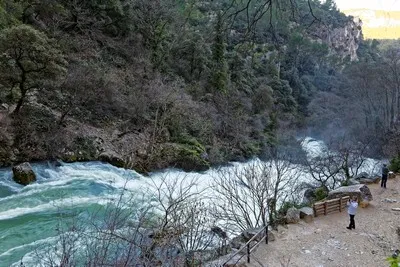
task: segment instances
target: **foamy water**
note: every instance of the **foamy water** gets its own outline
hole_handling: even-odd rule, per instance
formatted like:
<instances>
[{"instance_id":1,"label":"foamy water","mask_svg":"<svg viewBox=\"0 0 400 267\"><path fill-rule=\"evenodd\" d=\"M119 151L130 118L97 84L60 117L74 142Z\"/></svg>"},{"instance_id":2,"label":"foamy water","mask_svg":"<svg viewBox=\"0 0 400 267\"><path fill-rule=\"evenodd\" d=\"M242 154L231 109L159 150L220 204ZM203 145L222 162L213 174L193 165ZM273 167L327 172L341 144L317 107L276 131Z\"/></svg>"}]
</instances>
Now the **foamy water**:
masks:
<instances>
[{"instance_id":1,"label":"foamy water","mask_svg":"<svg viewBox=\"0 0 400 267\"><path fill-rule=\"evenodd\" d=\"M47 164L34 164L33 168L37 176L37 182L24 187L15 183L12 179L10 169L0 170L0 267L7 266L19 266L21 259L26 266L35 266L37 258L33 257L37 248L53 242L57 239L57 226L66 210L70 214L81 214L86 211L95 210L106 206L124 193L129 197L134 196L139 199L150 195L154 188L162 189L172 185L177 189L187 187L192 184L190 192L200 192L205 201L211 203L216 200L214 190L215 180L219 179L221 172L242 171L264 163L257 158L244 163L234 163L218 170L213 169L200 173L188 173L174 169L153 173L148 178L133 171L122 169L98 162L63 164L57 167ZM321 154L324 149L324 143L310 138L303 141L303 146L311 157ZM299 173L299 166L291 163L289 173L298 176L298 182L310 180L309 175L305 173ZM373 172L378 162L369 158L363 168L369 172ZM149 203L157 203L149 198Z\"/></svg>"}]
</instances>

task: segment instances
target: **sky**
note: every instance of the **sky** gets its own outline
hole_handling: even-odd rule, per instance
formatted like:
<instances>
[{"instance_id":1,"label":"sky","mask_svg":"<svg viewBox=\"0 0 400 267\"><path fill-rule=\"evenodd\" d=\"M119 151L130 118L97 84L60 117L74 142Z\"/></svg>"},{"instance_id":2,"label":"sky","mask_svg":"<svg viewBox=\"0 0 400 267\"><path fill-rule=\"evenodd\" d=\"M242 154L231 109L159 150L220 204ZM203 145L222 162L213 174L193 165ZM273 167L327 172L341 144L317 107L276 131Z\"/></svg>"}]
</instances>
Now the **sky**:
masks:
<instances>
[{"instance_id":1,"label":"sky","mask_svg":"<svg viewBox=\"0 0 400 267\"><path fill-rule=\"evenodd\" d=\"M395 11L400 11L400 0L335 0L338 8L341 10L355 9L359 9L361 8L378 10Z\"/></svg>"}]
</instances>

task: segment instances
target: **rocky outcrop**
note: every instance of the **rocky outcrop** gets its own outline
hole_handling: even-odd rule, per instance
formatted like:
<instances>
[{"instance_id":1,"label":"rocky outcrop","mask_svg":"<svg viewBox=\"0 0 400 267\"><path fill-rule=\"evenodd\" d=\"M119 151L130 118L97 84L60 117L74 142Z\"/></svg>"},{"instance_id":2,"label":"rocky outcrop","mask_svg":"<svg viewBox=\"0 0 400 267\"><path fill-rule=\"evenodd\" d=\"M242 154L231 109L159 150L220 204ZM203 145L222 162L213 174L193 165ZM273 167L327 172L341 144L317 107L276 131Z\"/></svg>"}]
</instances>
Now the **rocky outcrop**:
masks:
<instances>
[{"instance_id":1,"label":"rocky outcrop","mask_svg":"<svg viewBox=\"0 0 400 267\"><path fill-rule=\"evenodd\" d=\"M376 176L367 174L369 173L363 172L359 174L353 179L359 182L357 183L364 184L368 184L377 183L379 182L381 178L375 175Z\"/></svg>"},{"instance_id":2,"label":"rocky outcrop","mask_svg":"<svg viewBox=\"0 0 400 267\"><path fill-rule=\"evenodd\" d=\"M335 28L331 25L324 27L318 28L314 35L318 39L322 42L327 44L330 49L332 53L339 55L343 59L349 57L352 62L358 60L357 52L359 44L363 37L362 32L362 21L358 19L354 19L347 22L344 27Z\"/></svg>"},{"instance_id":3,"label":"rocky outcrop","mask_svg":"<svg viewBox=\"0 0 400 267\"><path fill-rule=\"evenodd\" d=\"M245 263L242 255L237 255L224 264L225 267L247 267L246 263ZM212 265L207 265L210 266L220 266L221 264L221 262L216 263L218 264ZM233 255L229 255L227 256L232 256ZM225 257L227 258L229 257Z\"/></svg>"},{"instance_id":4,"label":"rocky outcrop","mask_svg":"<svg viewBox=\"0 0 400 267\"><path fill-rule=\"evenodd\" d=\"M12 169L13 173L13 180L17 183L21 184L22 185L27 185L31 183L36 181L36 176L32 169L31 165L29 163L25 162L26 163L23 163L13 167Z\"/></svg>"},{"instance_id":5,"label":"rocky outcrop","mask_svg":"<svg viewBox=\"0 0 400 267\"><path fill-rule=\"evenodd\" d=\"M150 169L160 169L173 166L182 169L186 171L202 171L206 170L210 167L204 147L197 142L198 141L194 141L190 143L188 142L183 144L181 143L166 143L161 145L159 153L158 152L157 162L155 162L156 167L152 165Z\"/></svg>"},{"instance_id":6,"label":"rocky outcrop","mask_svg":"<svg viewBox=\"0 0 400 267\"><path fill-rule=\"evenodd\" d=\"M370 177L368 173L364 172L362 172L358 174L354 177L354 179L359 180L363 178L368 178Z\"/></svg>"},{"instance_id":7,"label":"rocky outcrop","mask_svg":"<svg viewBox=\"0 0 400 267\"><path fill-rule=\"evenodd\" d=\"M285 218L287 223L290 224L295 224L299 222L300 220L300 211L297 209L293 207L292 207L288 209Z\"/></svg>"},{"instance_id":8,"label":"rocky outcrop","mask_svg":"<svg viewBox=\"0 0 400 267\"><path fill-rule=\"evenodd\" d=\"M368 184L379 183L381 179L380 177L371 177L367 178L361 178L359 181L360 184Z\"/></svg>"},{"instance_id":9,"label":"rocky outcrop","mask_svg":"<svg viewBox=\"0 0 400 267\"><path fill-rule=\"evenodd\" d=\"M313 203L314 202L315 202L316 197L315 192L315 188L309 188L305 190L303 197L303 203L308 205L309 204Z\"/></svg>"},{"instance_id":10,"label":"rocky outcrop","mask_svg":"<svg viewBox=\"0 0 400 267\"><path fill-rule=\"evenodd\" d=\"M99 156L99 160L105 162L106 162L114 166L121 168L125 167L126 164L122 157L111 151L104 151L106 152L102 152Z\"/></svg>"},{"instance_id":11,"label":"rocky outcrop","mask_svg":"<svg viewBox=\"0 0 400 267\"><path fill-rule=\"evenodd\" d=\"M320 187L311 187L311 186L305 190L303 198L303 204L308 205L310 205L317 201L324 199L328 194L328 192L326 188Z\"/></svg>"},{"instance_id":12,"label":"rocky outcrop","mask_svg":"<svg viewBox=\"0 0 400 267\"><path fill-rule=\"evenodd\" d=\"M242 234L233 238L232 239L230 242L231 247L235 249L239 249L247 242Z\"/></svg>"},{"instance_id":13,"label":"rocky outcrop","mask_svg":"<svg viewBox=\"0 0 400 267\"><path fill-rule=\"evenodd\" d=\"M300 212L300 218L304 220L305 222L309 223L313 221L314 216L314 212L312 208L308 207L304 207L299 210Z\"/></svg>"},{"instance_id":14,"label":"rocky outcrop","mask_svg":"<svg viewBox=\"0 0 400 267\"><path fill-rule=\"evenodd\" d=\"M371 201L373 198L371 193L370 190L367 185L361 184L360 185L356 185L348 186L341 187L329 192L327 199L333 199L348 196L352 197L354 196L358 197L359 201Z\"/></svg>"},{"instance_id":15,"label":"rocky outcrop","mask_svg":"<svg viewBox=\"0 0 400 267\"><path fill-rule=\"evenodd\" d=\"M257 237L253 240L257 241L260 241L263 236L264 235L260 234L257 236L255 235L261 231L261 228L252 228L247 230L242 233L243 239L247 242L252 238L256 236Z\"/></svg>"},{"instance_id":16,"label":"rocky outcrop","mask_svg":"<svg viewBox=\"0 0 400 267\"><path fill-rule=\"evenodd\" d=\"M349 179L348 184L349 185L357 185L361 183L357 180L353 178L351 179Z\"/></svg>"},{"instance_id":17,"label":"rocky outcrop","mask_svg":"<svg viewBox=\"0 0 400 267\"><path fill-rule=\"evenodd\" d=\"M252 228L242 232L239 236L234 237L230 242L231 247L235 249L239 249L242 247L258 233L260 232L262 228ZM271 229L268 229L268 241L275 241L275 236ZM258 242L264 237L264 233L261 233L253 240Z\"/></svg>"}]
</instances>

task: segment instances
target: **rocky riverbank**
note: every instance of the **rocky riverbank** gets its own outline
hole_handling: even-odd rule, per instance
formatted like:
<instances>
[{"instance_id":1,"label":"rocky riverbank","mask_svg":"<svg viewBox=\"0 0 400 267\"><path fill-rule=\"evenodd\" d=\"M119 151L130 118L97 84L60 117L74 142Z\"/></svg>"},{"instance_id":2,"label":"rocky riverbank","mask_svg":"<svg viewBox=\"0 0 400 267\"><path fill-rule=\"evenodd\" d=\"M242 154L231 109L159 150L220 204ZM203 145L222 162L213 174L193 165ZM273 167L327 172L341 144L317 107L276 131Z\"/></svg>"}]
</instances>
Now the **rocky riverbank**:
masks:
<instances>
[{"instance_id":1,"label":"rocky riverbank","mask_svg":"<svg viewBox=\"0 0 400 267\"><path fill-rule=\"evenodd\" d=\"M0 125L2 129L0 136L0 167L8 167L19 163L52 160L60 160L66 162L101 161L106 162L118 167L133 169L141 173L171 167L176 167L188 171L201 171L209 168L211 163L205 148L194 138L182 138L182 140L163 142L152 140L152 134L150 130L136 131L123 131L123 121L117 121L103 127L98 127L69 118L59 125L55 122L61 114L42 105L36 104L29 109L39 112L38 116L45 117L54 122L52 129L47 129L45 134L39 134L38 125L34 122L21 121L13 117L9 111L4 108L0 116Z\"/></svg>"}]
</instances>

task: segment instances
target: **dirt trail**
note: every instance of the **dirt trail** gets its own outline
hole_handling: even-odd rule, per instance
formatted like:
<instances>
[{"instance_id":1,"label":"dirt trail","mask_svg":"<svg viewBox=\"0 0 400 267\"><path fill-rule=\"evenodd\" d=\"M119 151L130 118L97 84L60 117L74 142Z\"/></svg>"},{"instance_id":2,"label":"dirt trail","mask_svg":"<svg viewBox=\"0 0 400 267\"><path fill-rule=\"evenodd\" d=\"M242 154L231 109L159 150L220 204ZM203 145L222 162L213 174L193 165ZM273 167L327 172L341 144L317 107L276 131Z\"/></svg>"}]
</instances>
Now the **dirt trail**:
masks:
<instances>
[{"instance_id":1,"label":"dirt trail","mask_svg":"<svg viewBox=\"0 0 400 267\"><path fill-rule=\"evenodd\" d=\"M276 240L267 245L261 244L252 257L252 266L277 267L285 266L296 267L368 267L379 267L389 266L385 259L396 249L400 249L400 239L396 232L397 228L400 227L400 211L390 210L395 207L400 208L400 177L393 179L388 180L386 189L381 188L379 184L367 185L370 189L374 199L367 208L358 208L358 212L355 218L356 230L348 230L349 218L346 211L332 215L315 217L313 223L302 222L295 225L288 225L288 229L281 226L275 234Z\"/></svg>"}]
</instances>

